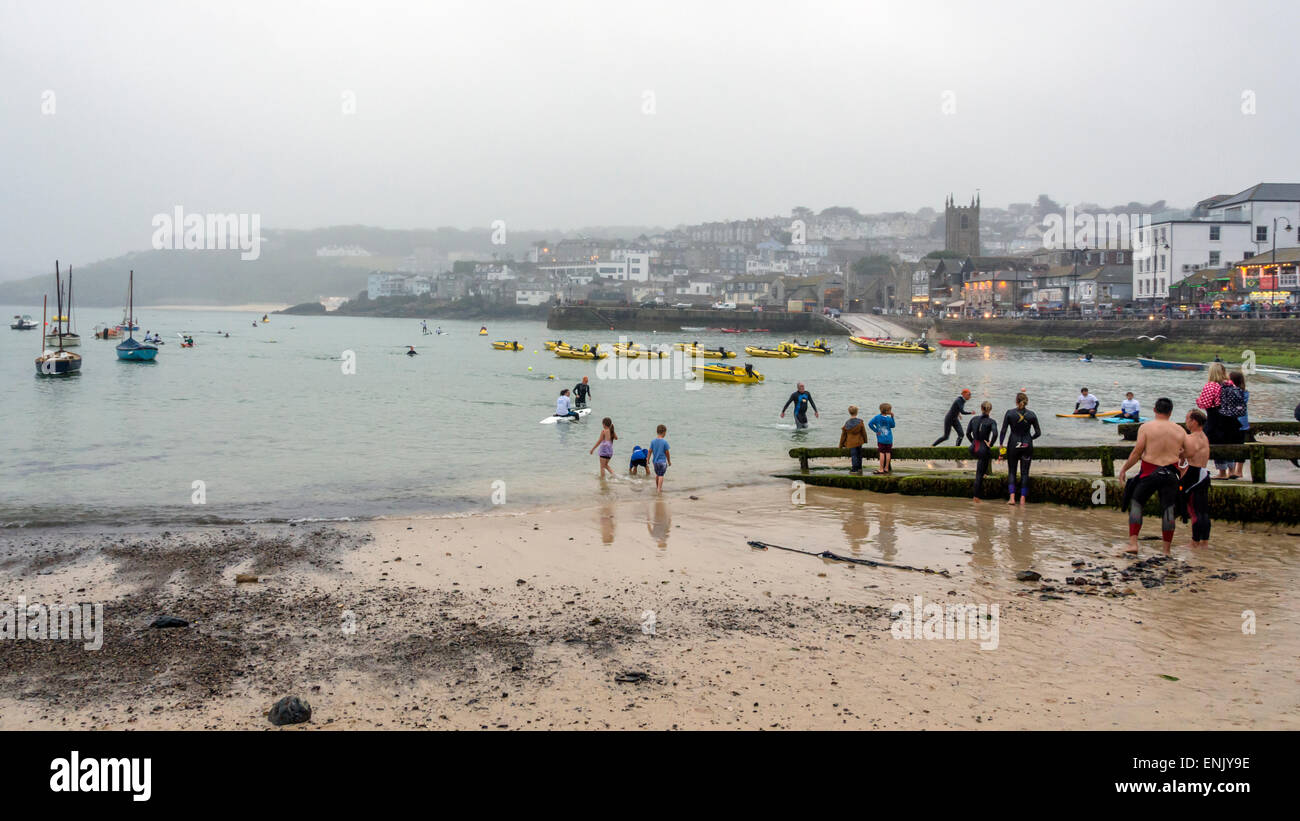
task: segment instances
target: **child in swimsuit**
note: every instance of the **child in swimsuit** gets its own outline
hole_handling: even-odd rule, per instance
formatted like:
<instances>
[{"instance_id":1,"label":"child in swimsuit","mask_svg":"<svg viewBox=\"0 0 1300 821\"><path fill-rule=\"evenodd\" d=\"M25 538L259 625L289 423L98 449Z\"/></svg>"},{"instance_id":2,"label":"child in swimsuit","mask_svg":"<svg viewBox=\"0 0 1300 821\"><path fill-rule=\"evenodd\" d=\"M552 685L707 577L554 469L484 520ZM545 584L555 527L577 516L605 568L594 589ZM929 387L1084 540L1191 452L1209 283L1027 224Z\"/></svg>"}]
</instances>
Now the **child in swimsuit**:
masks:
<instances>
[{"instance_id":1,"label":"child in swimsuit","mask_svg":"<svg viewBox=\"0 0 1300 821\"><path fill-rule=\"evenodd\" d=\"M602 421L602 430L597 443L589 450L589 454L597 451L600 462L600 470L597 478L602 478L607 471L612 479L615 475L609 464L614 452L612 442L617 439L612 420L606 416Z\"/></svg>"}]
</instances>

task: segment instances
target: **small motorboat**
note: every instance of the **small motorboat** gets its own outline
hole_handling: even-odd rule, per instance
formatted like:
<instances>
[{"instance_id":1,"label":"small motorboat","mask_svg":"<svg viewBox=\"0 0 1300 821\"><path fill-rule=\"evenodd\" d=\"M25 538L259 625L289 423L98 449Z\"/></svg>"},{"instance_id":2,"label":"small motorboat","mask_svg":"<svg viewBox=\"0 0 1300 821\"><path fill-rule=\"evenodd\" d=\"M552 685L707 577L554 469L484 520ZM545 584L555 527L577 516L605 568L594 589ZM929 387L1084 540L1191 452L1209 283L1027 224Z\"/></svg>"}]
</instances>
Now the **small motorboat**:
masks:
<instances>
[{"instance_id":1,"label":"small motorboat","mask_svg":"<svg viewBox=\"0 0 1300 821\"><path fill-rule=\"evenodd\" d=\"M689 356L708 358L735 358L737 354L722 347L714 349L709 349L700 347L692 343L683 343L679 342L674 344L674 348L683 352Z\"/></svg>"},{"instance_id":2,"label":"small motorboat","mask_svg":"<svg viewBox=\"0 0 1300 821\"><path fill-rule=\"evenodd\" d=\"M595 346L584 344L581 349L578 349L566 346L554 349L555 355L560 358L583 359L591 360L604 359L608 357L608 353L599 350L599 345Z\"/></svg>"},{"instance_id":3,"label":"small motorboat","mask_svg":"<svg viewBox=\"0 0 1300 821\"><path fill-rule=\"evenodd\" d=\"M791 348L799 353L829 355L834 352L825 339L818 339L809 345L801 344L797 342L788 343Z\"/></svg>"},{"instance_id":4,"label":"small motorboat","mask_svg":"<svg viewBox=\"0 0 1300 821\"><path fill-rule=\"evenodd\" d=\"M488 335L488 331L486 327L487 326L481 326L479 333L479 335Z\"/></svg>"},{"instance_id":5,"label":"small motorboat","mask_svg":"<svg viewBox=\"0 0 1300 821\"><path fill-rule=\"evenodd\" d=\"M941 339L937 342L942 347L965 348L979 347L978 342L963 340Z\"/></svg>"},{"instance_id":6,"label":"small motorboat","mask_svg":"<svg viewBox=\"0 0 1300 821\"><path fill-rule=\"evenodd\" d=\"M764 381L764 375L754 370L750 365L738 366L718 365L710 364L693 368L693 372L699 377L709 381L720 381L736 383L747 383L752 384Z\"/></svg>"},{"instance_id":7,"label":"small motorboat","mask_svg":"<svg viewBox=\"0 0 1300 821\"><path fill-rule=\"evenodd\" d=\"M615 343L613 347L615 355L627 358L665 358L669 355L668 352L661 350L647 350L640 347L642 346L629 346Z\"/></svg>"},{"instance_id":8,"label":"small motorboat","mask_svg":"<svg viewBox=\"0 0 1300 821\"><path fill-rule=\"evenodd\" d=\"M558 347L566 347L562 340L548 340L544 342L544 348L547 350L554 350Z\"/></svg>"},{"instance_id":9,"label":"small motorboat","mask_svg":"<svg viewBox=\"0 0 1300 821\"><path fill-rule=\"evenodd\" d=\"M850 337L850 341L858 346L869 350L900 353L908 353L925 354L935 350L928 343L923 340L917 342L903 341L881 341L863 337Z\"/></svg>"},{"instance_id":10,"label":"small motorboat","mask_svg":"<svg viewBox=\"0 0 1300 821\"><path fill-rule=\"evenodd\" d=\"M521 351L525 348L522 344L516 341L495 341L491 343L493 348L499 350Z\"/></svg>"},{"instance_id":11,"label":"small motorboat","mask_svg":"<svg viewBox=\"0 0 1300 821\"><path fill-rule=\"evenodd\" d=\"M748 355L761 357L774 358L794 358L800 355L790 343L779 343L776 348L767 348L756 346L746 346L744 350Z\"/></svg>"},{"instance_id":12,"label":"small motorboat","mask_svg":"<svg viewBox=\"0 0 1300 821\"><path fill-rule=\"evenodd\" d=\"M14 330L35 330L38 326L30 315L15 315L14 320L9 327Z\"/></svg>"},{"instance_id":13,"label":"small motorboat","mask_svg":"<svg viewBox=\"0 0 1300 821\"><path fill-rule=\"evenodd\" d=\"M1137 358L1140 365L1144 368L1176 370L1187 371L1198 371L1205 370L1207 366L1202 363L1196 363L1159 360L1142 356L1138 356Z\"/></svg>"}]
</instances>

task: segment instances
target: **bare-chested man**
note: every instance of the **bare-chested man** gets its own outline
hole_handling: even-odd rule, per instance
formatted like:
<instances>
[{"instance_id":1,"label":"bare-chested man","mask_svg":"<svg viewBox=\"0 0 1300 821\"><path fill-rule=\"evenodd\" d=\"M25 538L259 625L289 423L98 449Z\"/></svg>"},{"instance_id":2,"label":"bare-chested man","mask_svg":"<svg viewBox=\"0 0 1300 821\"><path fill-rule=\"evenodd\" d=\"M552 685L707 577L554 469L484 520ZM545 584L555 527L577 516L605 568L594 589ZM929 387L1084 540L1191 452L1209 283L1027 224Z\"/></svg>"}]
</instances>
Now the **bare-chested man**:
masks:
<instances>
[{"instance_id":1,"label":"bare-chested man","mask_svg":"<svg viewBox=\"0 0 1300 821\"><path fill-rule=\"evenodd\" d=\"M1129 546L1125 554L1137 554L1144 505L1153 494L1157 494L1162 514L1162 532L1163 548L1166 555L1171 552L1175 514L1179 485L1179 464L1182 460L1187 434L1182 428L1170 420L1173 407L1171 399L1161 397L1154 404L1154 419L1140 426L1135 446L1118 474L1120 481L1125 483L1122 507L1127 507L1129 514ZM1141 468L1138 476L1125 482L1126 473L1140 460Z\"/></svg>"},{"instance_id":2,"label":"bare-chested man","mask_svg":"<svg viewBox=\"0 0 1300 821\"><path fill-rule=\"evenodd\" d=\"M1198 409L1194 409L1186 415L1185 424L1188 433L1184 447L1184 463L1180 485L1180 507L1185 522L1191 520L1192 539L1188 546L1192 548L1208 547L1208 540L1211 527L1209 512L1210 473L1207 468L1211 446L1204 432L1207 419L1205 413Z\"/></svg>"}]
</instances>

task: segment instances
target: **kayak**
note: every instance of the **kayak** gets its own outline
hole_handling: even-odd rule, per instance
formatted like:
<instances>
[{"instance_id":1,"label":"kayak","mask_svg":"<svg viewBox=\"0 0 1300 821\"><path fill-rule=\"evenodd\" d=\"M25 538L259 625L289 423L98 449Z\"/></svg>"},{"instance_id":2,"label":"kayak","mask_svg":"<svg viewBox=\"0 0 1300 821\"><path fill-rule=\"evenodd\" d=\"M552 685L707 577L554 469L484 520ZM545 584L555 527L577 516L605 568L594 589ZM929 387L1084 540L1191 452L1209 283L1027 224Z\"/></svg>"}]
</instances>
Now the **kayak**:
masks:
<instances>
[{"instance_id":1,"label":"kayak","mask_svg":"<svg viewBox=\"0 0 1300 821\"><path fill-rule=\"evenodd\" d=\"M741 330L732 328L724 328L720 329L720 333L738 334L742 332Z\"/></svg>"},{"instance_id":2,"label":"kayak","mask_svg":"<svg viewBox=\"0 0 1300 821\"><path fill-rule=\"evenodd\" d=\"M1114 424L1137 423L1143 423L1151 420L1149 417L1140 417L1136 420L1119 416L1104 418L1102 421L1106 423Z\"/></svg>"},{"instance_id":3,"label":"kayak","mask_svg":"<svg viewBox=\"0 0 1300 821\"><path fill-rule=\"evenodd\" d=\"M939 345L945 347L961 347L963 348L978 347L978 343L969 341L945 339L941 339L937 341Z\"/></svg>"},{"instance_id":4,"label":"kayak","mask_svg":"<svg viewBox=\"0 0 1300 821\"><path fill-rule=\"evenodd\" d=\"M501 350L522 351L524 346L520 343L511 341L496 341L491 343L494 349Z\"/></svg>"},{"instance_id":5,"label":"kayak","mask_svg":"<svg viewBox=\"0 0 1300 821\"><path fill-rule=\"evenodd\" d=\"M748 355L761 357L776 358L793 358L799 355L788 343L781 343L777 348L773 349L754 346L746 346L744 350Z\"/></svg>"},{"instance_id":6,"label":"kayak","mask_svg":"<svg viewBox=\"0 0 1300 821\"><path fill-rule=\"evenodd\" d=\"M926 343L913 343L898 341L879 341L861 337L850 337L851 342L863 348L871 350L905 353L928 353L935 350Z\"/></svg>"},{"instance_id":7,"label":"kayak","mask_svg":"<svg viewBox=\"0 0 1300 821\"><path fill-rule=\"evenodd\" d=\"M1057 418L1083 418L1081 419L1092 418L1089 414L1077 413L1056 413ZM1104 419L1107 417L1114 417L1119 416L1121 412L1117 410L1110 411L1098 411L1094 418Z\"/></svg>"},{"instance_id":8,"label":"kayak","mask_svg":"<svg viewBox=\"0 0 1300 821\"><path fill-rule=\"evenodd\" d=\"M568 347L559 347L554 350L555 355L562 358L583 359L591 360L608 358L608 354L599 350L599 347L593 348L585 344L581 350Z\"/></svg>"},{"instance_id":9,"label":"kayak","mask_svg":"<svg viewBox=\"0 0 1300 821\"><path fill-rule=\"evenodd\" d=\"M699 348L690 343L675 343L674 348L684 352L690 356L709 358L734 358L738 355L733 351L722 349L715 349Z\"/></svg>"},{"instance_id":10,"label":"kayak","mask_svg":"<svg viewBox=\"0 0 1300 821\"><path fill-rule=\"evenodd\" d=\"M764 376L756 371L748 370L742 366L715 365L711 364L692 368L697 375L706 380L739 383L755 383L764 381Z\"/></svg>"}]
</instances>

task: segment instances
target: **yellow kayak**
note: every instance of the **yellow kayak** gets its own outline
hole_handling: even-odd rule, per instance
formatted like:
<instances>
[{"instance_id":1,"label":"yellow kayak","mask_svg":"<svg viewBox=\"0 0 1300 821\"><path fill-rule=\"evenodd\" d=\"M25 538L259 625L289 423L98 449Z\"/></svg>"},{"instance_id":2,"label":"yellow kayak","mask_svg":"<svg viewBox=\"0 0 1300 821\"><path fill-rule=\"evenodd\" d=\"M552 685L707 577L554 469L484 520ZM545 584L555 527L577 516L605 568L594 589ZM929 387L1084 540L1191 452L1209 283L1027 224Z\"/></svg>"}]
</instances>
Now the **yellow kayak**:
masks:
<instances>
[{"instance_id":1,"label":"yellow kayak","mask_svg":"<svg viewBox=\"0 0 1300 821\"><path fill-rule=\"evenodd\" d=\"M886 341L874 340L861 337L850 337L851 342L863 348L871 350L905 353L928 353L935 350L925 342L917 343L898 341Z\"/></svg>"},{"instance_id":2,"label":"yellow kayak","mask_svg":"<svg viewBox=\"0 0 1300 821\"><path fill-rule=\"evenodd\" d=\"M689 343L675 343L674 348L682 351L690 356L708 358L734 358L738 355L733 351L729 351L724 349L713 349L701 348Z\"/></svg>"},{"instance_id":3,"label":"yellow kayak","mask_svg":"<svg viewBox=\"0 0 1300 821\"><path fill-rule=\"evenodd\" d=\"M599 350L599 346L593 347L589 345L583 345L582 349L577 349L565 346L555 348L554 352L557 357L565 358L595 360L608 358L608 354Z\"/></svg>"},{"instance_id":4,"label":"yellow kayak","mask_svg":"<svg viewBox=\"0 0 1300 821\"><path fill-rule=\"evenodd\" d=\"M790 343L779 343L776 349L765 348L754 346L746 346L744 350L748 354L752 356L775 358L793 358L798 356L799 354Z\"/></svg>"},{"instance_id":5,"label":"yellow kayak","mask_svg":"<svg viewBox=\"0 0 1300 821\"><path fill-rule=\"evenodd\" d=\"M525 348L521 343L510 341L495 341L491 343L494 349L501 350L521 351Z\"/></svg>"},{"instance_id":6,"label":"yellow kayak","mask_svg":"<svg viewBox=\"0 0 1300 821\"><path fill-rule=\"evenodd\" d=\"M694 373L705 380L739 383L757 383L764 381L764 376L760 373L744 366L715 365L711 364L693 368Z\"/></svg>"},{"instance_id":7,"label":"yellow kayak","mask_svg":"<svg viewBox=\"0 0 1300 821\"><path fill-rule=\"evenodd\" d=\"M615 344L613 348L616 355L628 358L665 358L669 354L665 351L642 350L639 345L630 348L626 346Z\"/></svg>"}]
</instances>

